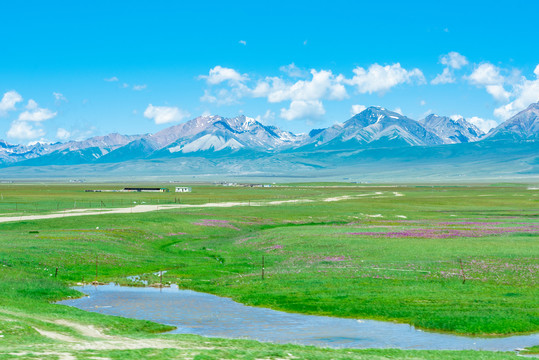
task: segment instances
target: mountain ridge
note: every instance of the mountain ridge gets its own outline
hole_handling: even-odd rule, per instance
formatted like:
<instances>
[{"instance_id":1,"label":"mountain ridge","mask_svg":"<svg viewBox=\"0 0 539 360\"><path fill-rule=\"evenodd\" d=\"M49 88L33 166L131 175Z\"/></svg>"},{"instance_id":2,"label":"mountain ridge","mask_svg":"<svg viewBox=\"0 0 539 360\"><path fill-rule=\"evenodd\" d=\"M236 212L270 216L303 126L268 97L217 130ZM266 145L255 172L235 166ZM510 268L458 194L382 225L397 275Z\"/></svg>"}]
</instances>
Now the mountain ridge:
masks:
<instances>
[{"instance_id":1,"label":"mountain ridge","mask_svg":"<svg viewBox=\"0 0 539 360\"><path fill-rule=\"evenodd\" d=\"M355 115L343 123L320 129L313 129L307 134L297 135L274 126L264 125L255 119L242 115L228 119L217 115L200 116L181 124L171 126L153 134L123 135L116 133L63 143L23 145L12 145L0 139L0 165L5 167L14 165L35 166L93 163L115 163L134 160L205 156L224 158L253 153L268 154L291 153L350 152L364 149L444 146L451 144L506 140L511 141L537 140L539 136L539 103L534 103L486 134L464 119L453 119L432 114L418 121L381 107L370 107Z\"/></svg>"}]
</instances>

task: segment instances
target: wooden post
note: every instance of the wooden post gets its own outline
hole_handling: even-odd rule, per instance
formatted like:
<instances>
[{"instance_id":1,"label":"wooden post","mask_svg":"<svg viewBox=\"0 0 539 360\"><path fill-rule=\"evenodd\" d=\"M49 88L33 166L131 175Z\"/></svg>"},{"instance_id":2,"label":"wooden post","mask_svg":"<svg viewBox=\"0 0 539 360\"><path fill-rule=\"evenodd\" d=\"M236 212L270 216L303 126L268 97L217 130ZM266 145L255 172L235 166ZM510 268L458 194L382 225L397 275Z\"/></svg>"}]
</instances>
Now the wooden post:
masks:
<instances>
[{"instance_id":1,"label":"wooden post","mask_svg":"<svg viewBox=\"0 0 539 360\"><path fill-rule=\"evenodd\" d=\"M55 276L56 279L58 272L58 267L56 267Z\"/></svg>"},{"instance_id":2,"label":"wooden post","mask_svg":"<svg viewBox=\"0 0 539 360\"><path fill-rule=\"evenodd\" d=\"M463 284L464 284L466 280L463 267L462 261L460 258L459 261L461 269L461 275L463 279L462 285Z\"/></svg>"},{"instance_id":3,"label":"wooden post","mask_svg":"<svg viewBox=\"0 0 539 360\"><path fill-rule=\"evenodd\" d=\"M262 257L262 268L261 277L263 281L264 279L264 265L265 267L264 260L264 254Z\"/></svg>"},{"instance_id":4,"label":"wooden post","mask_svg":"<svg viewBox=\"0 0 539 360\"><path fill-rule=\"evenodd\" d=\"M97 282L98 276L98 256L96 253L96 271L95 278L95 282Z\"/></svg>"}]
</instances>

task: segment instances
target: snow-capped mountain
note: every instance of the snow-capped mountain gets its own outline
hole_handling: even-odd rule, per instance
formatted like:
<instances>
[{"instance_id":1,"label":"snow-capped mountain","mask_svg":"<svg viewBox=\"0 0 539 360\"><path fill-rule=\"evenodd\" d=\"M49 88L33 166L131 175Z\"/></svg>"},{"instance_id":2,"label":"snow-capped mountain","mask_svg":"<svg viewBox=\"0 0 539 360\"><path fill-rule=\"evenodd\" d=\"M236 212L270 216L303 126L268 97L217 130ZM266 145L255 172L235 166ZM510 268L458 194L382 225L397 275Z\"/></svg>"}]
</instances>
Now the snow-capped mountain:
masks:
<instances>
[{"instance_id":1,"label":"snow-capped mountain","mask_svg":"<svg viewBox=\"0 0 539 360\"><path fill-rule=\"evenodd\" d=\"M447 117L431 115L419 122L397 113L378 107L370 107L341 124L337 124L327 128L312 130L309 134L297 135L273 126L267 126L252 118L244 116L227 118L215 115L198 117L184 123L166 128L154 134L130 135L111 134L93 137L86 140L52 144L38 143L27 145L12 145L0 139L0 163L5 167L13 164L26 166L91 164L102 163L121 163L125 161L140 160L187 158L191 157L212 159L217 157L231 160L273 157L278 163L281 155L316 161L335 154L342 158L356 154L369 155L372 159L389 154L427 154L434 150L430 146L444 145L445 153L461 156L469 153L468 146L492 149L483 139L506 139L509 147L522 140L539 140L539 102L528 108L494 129L485 137L478 128L462 119L452 120Z\"/></svg>"},{"instance_id":2,"label":"snow-capped mountain","mask_svg":"<svg viewBox=\"0 0 539 360\"><path fill-rule=\"evenodd\" d=\"M244 149L272 152L296 145L301 141L302 137L282 130L272 126L266 126L252 118L241 116L233 118L225 118L215 116L204 118L202 120L207 125L191 136L184 135L165 148L171 153L181 152L184 153L190 153L200 151L222 151L224 150L233 151Z\"/></svg>"},{"instance_id":3,"label":"snow-capped mountain","mask_svg":"<svg viewBox=\"0 0 539 360\"><path fill-rule=\"evenodd\" d=\"M254 119L242 115L234 118L226 118L219 116L201 116L182 124L170 127L151 135L144 136L104 156L101 161L120 161L130 158L163 157L176 156L201 152L224 153L236 152L242 150L273 152L294 146L300 143L304 137L296 135L273 126L265 126Z\"/></svg>"},{"instance_id":4,"label":"snow-capped mountain","mask_svg":"<svg viewBox=\"0 0 539 360\"><path fill-rule=\"evenodd\" d=\"M447 144L474 142L480 140L485 135L484 132L479 129L474 125L470 123L463 118L453 119L449 117L432 114L419 121L425 128L437 135Z\"/></svg>"},{"instance_id":5,"label":"snow-capped mountain","mask_svg":"<svg viewBox=\"0 0 539 360\"><path fill-rule=\"evenodd\" d=\"M436 145L445 143L437 135L429 131L418 122L395 112L379 107L370 107L357 114L343 124L337 124L324 130L316 130L311 132L308 147L340 148L369 147L373 147L429 145Z\"/></svg>"},{"instance_id":6,"label":"snow-capped mountain","mask_svg":"<svg viewBox=\"0 0 539 360\"><path fill-rule=\"evenodd\" d=\"M487 134L486 139L492 140L495 139L523 140L532 139L539 139L539 102L531 104L527 109L522 111L493 129Z\"/></svg>"}]
</instances>

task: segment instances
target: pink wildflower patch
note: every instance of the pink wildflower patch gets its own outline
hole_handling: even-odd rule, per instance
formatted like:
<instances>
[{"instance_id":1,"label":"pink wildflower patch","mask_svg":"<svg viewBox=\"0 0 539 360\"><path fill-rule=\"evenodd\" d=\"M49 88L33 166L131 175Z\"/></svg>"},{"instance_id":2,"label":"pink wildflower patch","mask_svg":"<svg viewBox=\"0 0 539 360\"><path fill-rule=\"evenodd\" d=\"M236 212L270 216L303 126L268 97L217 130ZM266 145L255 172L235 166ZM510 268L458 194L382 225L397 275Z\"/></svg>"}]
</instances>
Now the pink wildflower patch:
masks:
<instances>
[{"instance_id":1,"label":"pink wildflower patch","mask_svg":"<svg viewBox=\"0 0 539 360\"><path fill-rule=\"evenodd\" d=\"M274 245L266 249L266 252L274 251L275 250L279 250L283 249L283 246L281 245Z\"/></svg>"},{"instance_id":2,"label":"pink wildflower patch","mask_svg":"<svg viewBox=\"0 0 539 360\"><path fill-rule=\"evenodd\" d=\"M539 226L535 226L502 227L483 227L464 229L446 228L424 229L412 229L400 231L384 232L360 232L346 233L349 235L355 235L390 238L435 238L439 239L461 237L478 237L510 233L531 233L539 231Z\"/></svg>"}]
</instances>

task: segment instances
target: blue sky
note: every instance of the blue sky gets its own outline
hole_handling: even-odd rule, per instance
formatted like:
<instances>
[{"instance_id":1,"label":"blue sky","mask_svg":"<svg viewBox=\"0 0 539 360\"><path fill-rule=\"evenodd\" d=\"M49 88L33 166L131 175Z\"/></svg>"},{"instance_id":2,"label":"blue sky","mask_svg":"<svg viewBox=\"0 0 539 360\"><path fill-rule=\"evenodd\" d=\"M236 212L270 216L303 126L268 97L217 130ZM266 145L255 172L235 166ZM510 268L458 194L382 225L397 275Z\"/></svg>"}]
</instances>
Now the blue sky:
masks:
<instances>
[{"instance_id":1,"label":"blue sky","mask_svg":"<svg viewBox=\"0 0 539 360\"><path fill-rule=\"evenodd\" d=\"M3 4L0 14L0 29L2 36L0 59L0 138L12 143L77 139L114 132L128 134L154 132L203 114L217 114L225 116L247 115L294 132L302 132L344 121L365 106L380 105L418 120L429 113L464 116L486 130L539 99L539 57L537 15L539 1L455 1L442 3L429 1L335 1L330 2L296 1L220 1L199 3L174 1L77 1L20 1Z\"/></svg>"}]
</instances>

